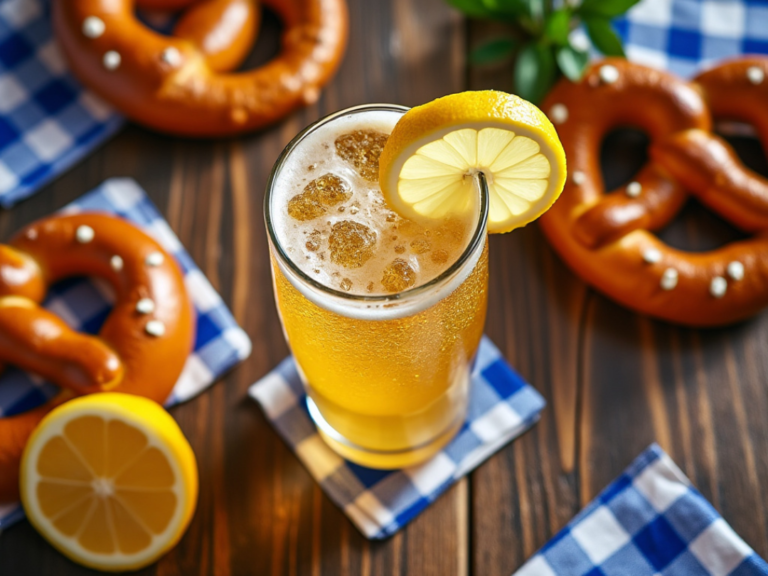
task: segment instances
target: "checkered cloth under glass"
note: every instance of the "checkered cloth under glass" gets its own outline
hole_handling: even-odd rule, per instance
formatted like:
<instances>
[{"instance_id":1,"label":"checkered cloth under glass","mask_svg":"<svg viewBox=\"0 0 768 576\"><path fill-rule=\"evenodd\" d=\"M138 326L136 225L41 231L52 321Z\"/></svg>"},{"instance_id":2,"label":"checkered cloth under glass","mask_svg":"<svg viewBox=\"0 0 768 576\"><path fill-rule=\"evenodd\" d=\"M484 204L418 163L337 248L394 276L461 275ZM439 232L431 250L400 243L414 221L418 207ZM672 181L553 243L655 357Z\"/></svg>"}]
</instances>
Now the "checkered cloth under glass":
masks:
<instances>
[{"instance_id":1,"label":"checkered cloth under glass","mask_svg":"<svg viewBox=\"0 0 768 576\"><path fill-rule=\"evenodd\" d=\"M485 336L480 345L473 371L467 420L457 435L440 453L424 464L405 469L384 471L366 468L342 459L323 442L308 414L304 389L293 359L289 357L270 373L250 388L250 394L261 404L265 414L331 499L341 508L366 537L379 540L393 534L421 512L451 485L536 422L545 403L537 391L512 370L489 339Z\"/></svg>"},{"instance_id":2,"label":"checkered cloth under glass","mask_svg":"<svg viewBox=\"0 0 768 576\"><path fill-rule=\"evenodd\" d=\"M662 449L654 444L644 451L628 468L518 571L514 576L745 576L768 575L768 565L744 542L691 484L689 480Z\"/></svg>"},{"instance_id":3,"label":"checkered cloth under glass","mask_svg":"<svg viewBox=\"0 0 768 576\"><path fill-rule=\"evenodd\" d=\"M171 405L188 400L209 386L220 376L251 353L251 341L238 325L219 295L193 261L163 218L141 188L132 179L110 179L94 190L64 208L62 212L100 211L118 215L138 225L175 257L185 275L185 283L197 312L196 337L194 349L167 403ZM97 280L75 278L56 284L49 292L45 305L78 331L97 333L111 310L112 295L109 286ZM54 396L58 388L20 370L8 368L0 376L0 416L11 416L38 406ZM0 530L24 516L19 506L0 508Z\"/></svg>"},{"instance_id":4,"label":"checkered cloth under glass","mask_svg":"<svg viewBox=\"0 0 768 576\"><path fill-rule=\"evenodd\" d=\"M0 5L0 206L8 207L31 194L51 179L64 171L112 135L124 122L121 116L80 85L69 73L52 35L49 0L1 0Z\"/></svg>"}]
</instances>

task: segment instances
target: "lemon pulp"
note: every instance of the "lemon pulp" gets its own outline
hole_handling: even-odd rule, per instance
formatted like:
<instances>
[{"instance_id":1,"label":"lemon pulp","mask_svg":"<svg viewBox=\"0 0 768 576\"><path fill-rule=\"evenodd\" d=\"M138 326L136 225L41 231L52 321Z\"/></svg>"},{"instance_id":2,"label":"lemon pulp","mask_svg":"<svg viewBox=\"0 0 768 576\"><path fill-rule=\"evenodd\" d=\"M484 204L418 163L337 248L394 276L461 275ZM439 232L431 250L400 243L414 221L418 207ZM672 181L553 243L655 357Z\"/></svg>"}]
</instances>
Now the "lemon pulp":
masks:
<instances>
[{"instance_id":1,"label":"lemon pulp","mask_svg":"<svg viewBox=\"0 0 768 576\"><path fill-rule=\"evenodd\" d=\"M489 232L506 232L526 224L542 215L554 202L562 190L566 175L565 155L553 126L542 112L532 104L515 96L495 91L479 91L450 95L410 110L400 119L385 145L380 161L380 182L383 194L394 209L406 217L421 219L438 219L467 210L477 195L473 179L477 171L485 174L489 192Z\"/></svg>"},{"instance_id":2,"label":"lemon pulp","mask_svg":"<svg viewBox=\"0 0 768 576\"><path fill-rule=\"evenodd\" d=\"M197 469L191 448L173 419L161 406L147 399L116 393L103 393L75 399L54 410L42 421L29 440L22 459L21 476L22 501L29 519L39 532L64 554L79 563L102 570L119 571L138 568L151 563L176 543L183 533L194 511L197 494Z\"/></svg>"}]
</instances>

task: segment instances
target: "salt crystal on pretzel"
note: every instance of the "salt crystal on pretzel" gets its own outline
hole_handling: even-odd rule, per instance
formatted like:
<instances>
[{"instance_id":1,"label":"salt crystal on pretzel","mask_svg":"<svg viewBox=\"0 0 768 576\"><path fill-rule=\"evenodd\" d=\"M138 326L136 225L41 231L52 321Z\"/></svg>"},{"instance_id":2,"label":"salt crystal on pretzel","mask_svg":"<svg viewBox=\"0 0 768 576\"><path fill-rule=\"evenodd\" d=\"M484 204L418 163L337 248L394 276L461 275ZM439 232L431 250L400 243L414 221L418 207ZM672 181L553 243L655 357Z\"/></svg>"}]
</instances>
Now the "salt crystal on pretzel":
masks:
<instances>
[{"instance_id":1,"label":"salt crystal on pretzel","mask_svg":"<svg viewBox=\"0 0 768 576\"><path fill-rule=\"evenodd\" d=\"M264 4L276 12L284 23L281 51L276 58L257 69L239 72L235 71L248 54L256 35L259 17L259 2L255 0L141 0L141 8L172 9L186 8L170 37L160 35L146 27L134 15L134 0L66 0L53 2L53 24L58 43L72 70L80 80L131 119L160 131L193 136L219 136L253 130L275 122L296 108L315 101L340 64L348 35L348 16L344 0L263 0Z\"/></svg>"},{"instance_id":2,"label":"salt crystal on pretzel","mask_svg":"<svg viewBox=\"0 0 768 576\"><path fill-rule=\"evenodd\" d=\"M584 174L568 181L559 200L540 220L543 230L562 258L588 282L628 307L668 320L694 326L722 325L747 318L768 305L768 180L745 168L730 146L712 132L712 118L741 121L753 125L768 151L768 83L763 81L768 70L767 57L746 57L719 64L688 83L669 73L614 58L593 65L578 84L563 79L546 99L543 109L551 111L556 104L569 110L568 122L556 125L572 174ZM737 227L757 236L707 252L691 253L669 247L651 233L672 221L690 193ZM631 183L621 189L605 194L599 169L600 146L607 132L626 124L646 130L651 139L650 160Z\"/></svg>"},{"instance_id":3,"label":"salt crystal on pretzel","mask_svg":"<svg viewBox=\"0 0 768 576\"><path fill-rule=\"evenodd\" d=\"M36 222L20 232L8 245L0 245L0 363L13 365L35 373L63 387L64 391L40 408L16 416L0 418L0 504L18 500L18 473L21 454L32 430L49 411L73 395L109 390L144 396L161 403L167 399L180 375L194 342L194 311L186 290L181 270L160 245L133 225L119 218L102 214L85 213L69 216L56 216ZM101 277L111 284L115 293L115 304L97 337L75 332L55 315L40 306L49 285L65 277L82 275ZM160 255L157 265L148 265L144 254Z\"/></svg>"}]
</instances>

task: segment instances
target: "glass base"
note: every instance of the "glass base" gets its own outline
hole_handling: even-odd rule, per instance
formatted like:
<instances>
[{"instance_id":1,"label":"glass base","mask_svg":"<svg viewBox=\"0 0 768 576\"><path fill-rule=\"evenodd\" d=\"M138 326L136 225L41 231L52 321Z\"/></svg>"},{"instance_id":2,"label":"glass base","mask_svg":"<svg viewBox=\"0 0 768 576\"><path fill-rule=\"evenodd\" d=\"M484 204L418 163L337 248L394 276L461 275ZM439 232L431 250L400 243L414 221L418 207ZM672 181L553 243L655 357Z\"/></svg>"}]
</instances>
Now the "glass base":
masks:
<instances>
[{"instance_id":1,"label":"glass base","mask_svg":"<svg viewBox=\"0 0 768 576\"><path fill-rule=\"evenodd\" d=\"M357 445L341 435L325 420L313 400L307 396L307 402L309 414L316 426L320 435L328 446L345 459L365 467L380 469L397 469L411 466L424 462L436 454L449 443L460 429L464 419L464 414L444 431L431 440L418 446L398 451L376 451Z\"/></svg>"}]
</instances>

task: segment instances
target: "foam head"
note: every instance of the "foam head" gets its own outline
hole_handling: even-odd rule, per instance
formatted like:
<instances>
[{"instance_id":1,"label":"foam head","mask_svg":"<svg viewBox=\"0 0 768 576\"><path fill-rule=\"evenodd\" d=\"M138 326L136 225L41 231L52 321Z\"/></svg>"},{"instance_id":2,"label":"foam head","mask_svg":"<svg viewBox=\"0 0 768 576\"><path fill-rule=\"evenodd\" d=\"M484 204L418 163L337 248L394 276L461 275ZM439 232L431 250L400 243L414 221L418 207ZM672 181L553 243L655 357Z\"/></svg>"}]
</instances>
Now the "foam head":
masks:
<instances>
[{"instance_id":1,"label":"foam head","mask_svg":"<svg viewBox=\"0 0 768 576\"><path fill-rule=\"evenodd\" d=\"M401 110L377 110L350 111L318 126L303 137L279 166L272 189L269 210L276 236L287 257L308 276L326 287L361 295L393 294L427 283L451 266L465 250L477 224L477 213L429 223L408 221L392 211L385 202L378 184L378 160L389 135L402 114Z\"/></svg>"}]
</instances>

